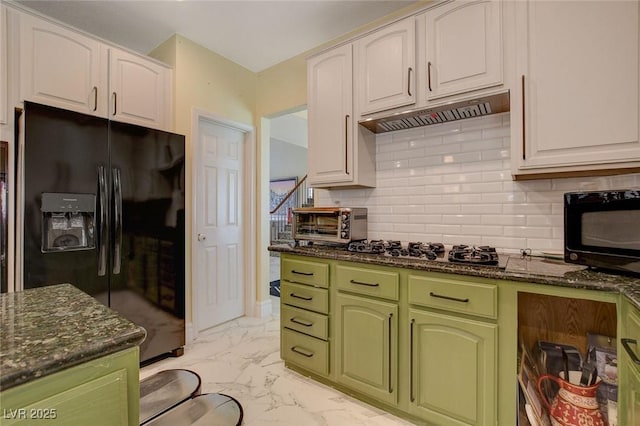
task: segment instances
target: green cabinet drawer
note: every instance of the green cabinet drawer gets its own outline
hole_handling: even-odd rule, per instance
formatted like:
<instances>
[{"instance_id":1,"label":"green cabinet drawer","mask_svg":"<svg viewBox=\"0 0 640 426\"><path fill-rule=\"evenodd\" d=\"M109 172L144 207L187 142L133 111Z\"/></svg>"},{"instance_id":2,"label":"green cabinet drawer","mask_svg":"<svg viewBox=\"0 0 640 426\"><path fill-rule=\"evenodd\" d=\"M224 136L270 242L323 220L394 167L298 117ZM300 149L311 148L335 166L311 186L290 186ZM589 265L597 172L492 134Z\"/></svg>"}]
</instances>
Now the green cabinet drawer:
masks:
<instances>
[{"instance_id":1,"label":"green cabinet drawer","mask_svg":"<svg viewBox=\"0 0 640 426\"><path fill-rule=\"evenodd\" d=\"M325 315L285 305L281 305L281 326L291 329L322 339L327 340L328 338L328 317Z\"/></svg>"},{"instance_id":2,"label":"green cabinet drawer","mask_svg":"<svg viewBox=\"0 0 640 426\"><path fill-rule=\"evenodd\" d=\"M313 372L323 375L328 375L329 371L329 343L325 341L290 330L283 327L281 335L281 355L284 360L298 365Z\"/></svg>"},{"instance_id":3,"label":"green cabinet drawer","mask_svg":"<svg viewBox=\"0 0 640 426\"><path fill-rule=\"evenodd\" d=\"M287 258L283 258L281 264L281 278L290 282L310 285L318 287L328 288L329 284L329 264L311 261L296 260Z\"/></svg>"},{"instance_id":4,"label":"green cabinet drawer","mask_svg":"<svg viewBox=\"0 0 640 426\"><path fill-rule=\"evenodd\" d=\"M409 275L408 284L409 303L439 309L490 318L497 318L497 286L492 282L476 278L469 278L469 281L452 277L446 275L430 274L428 275Z\"/></svg>"},{"instance_id":5,"label":"green cabinet drawer","mask_svg":"<svg viewBox=\"0 0 640 426\"><path fill-rule=\"evenodd\" d=\"M306 285L297 284L286 281L281 281L281 302L285 304L321 313L328 314L328 290L321 288L317 288Z\"/></svg>"},{"instance_id":6,"label":"green cabinet drawer","mask_svg":"<svg viewBox=\"0 0 640 426\"><path fill-rule=\"evenodd\" d=\"M399 292L399 273L384 271L367 268L338 265L336 268L336 283L338 289L365 295L373 296L393 300L398 300Z\"/></svg>"}]
</instances>

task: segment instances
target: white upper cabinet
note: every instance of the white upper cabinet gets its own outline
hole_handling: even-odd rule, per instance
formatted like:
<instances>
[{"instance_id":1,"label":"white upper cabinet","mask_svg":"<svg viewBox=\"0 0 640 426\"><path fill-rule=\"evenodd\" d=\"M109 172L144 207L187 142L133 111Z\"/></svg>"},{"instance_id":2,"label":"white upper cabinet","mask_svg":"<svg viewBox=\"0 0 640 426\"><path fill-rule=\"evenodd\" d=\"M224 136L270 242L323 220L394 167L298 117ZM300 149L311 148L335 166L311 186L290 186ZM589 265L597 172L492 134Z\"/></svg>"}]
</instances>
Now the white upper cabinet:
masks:
<instances>
[{"instance_id":1,"label":"white upper cabinet","mask_svg":"<svg viewBox=\"0 0 640 426\"><path fill-rule=\"evenodd\" d=\"M309 184L314 187L374 186L375 148L370 138L359 138L353 112L352 53L352 44L346 44L309 59L307 64L308 78L308 166Z\"/></svg>"},{"instance_id":2,"label":"white upper cabinet","mask_svg":"<svg viewBox=\"0 0 640 426\"><path fill-rule=\"evenodd\" d=\"M161 123L167 123L170 119L170 98L171 70L156 63L145 60L136 55L114 48L109 48L109 59L110 65L109 69L110 105L109 117L116 120L130 122L150 127L162 127Z\"/></svg>"},{"instance_id":3,"label":"white upper cabinet","mask_svg":"<svg viewBox=\"0 0 640 426\"><path fill-rule=\"evenodd\" d=\"M106 51L100 42L76 32L27 14L20 14L19 48L20 66L20 98L93 115L104 116L107 111Z\"/></svg>"},{"instance_id":4,"label":"white upper cabinet","mask_svg":"<svg viewBox=\"0 0 640 426\"><path fill-rule=\"evenodd\" d=\"M517 178L525 175L579 171L602 171L640 166L640 142L639 32L640 14L638 1L579 2L565 1L514 2L515 12L514 34L517 40L516 68L518 83L511 94L511 151L513 174Z\"/></svg>"},{"instance_id":5,"label":"white upper cabinet","mask_svg":"<svg viewBox=\"0 0 640 426\"><path fill-rule=\"evenodd\" d=\"M503 84L503 53L501 2L497 0L476 0L474 1L456 1L428 10L422 15L425 20L426 36L425 44L427 101L449 96Z\"/></svg>"},{"instance_id":6,"label":"white upper cabinet","mask_svg":"<svg viewBox=\"0 0 640 426\"><path fill-rule=\"evenodd\" d=\"M415 104L415 94L416 69L415 60L415 17L408 18L381 29L359 40L355 44L356 53L355 66L355 72L360 114L363 115L392 108Z\"/></svg>"},{"instance_id":7,"label":"white upper cabinet","mask_svg":"<svg viewBox=\"0 0 640 426\"><path fill-rule=\"evenodd\" d=\"M8 97L7 88L7 22L6 9L4 5L0 5L0 124L7 124Z\"/></svg>"},{"instance_id":8,"label":"white upper cabinet","mask_svg":"<svg viewBox=\"0 0 640 426\"><path fill-rule=\"evenodd\" d=\"M172 69L143 56L130 53L102 42L84 34L26 13L14 12L19 15L18 48L15 55L19 57L20 67L20 89L19 98L84 113L145 126L170 130L171 124L171 89Z\"/></svg>"}]
</instances>

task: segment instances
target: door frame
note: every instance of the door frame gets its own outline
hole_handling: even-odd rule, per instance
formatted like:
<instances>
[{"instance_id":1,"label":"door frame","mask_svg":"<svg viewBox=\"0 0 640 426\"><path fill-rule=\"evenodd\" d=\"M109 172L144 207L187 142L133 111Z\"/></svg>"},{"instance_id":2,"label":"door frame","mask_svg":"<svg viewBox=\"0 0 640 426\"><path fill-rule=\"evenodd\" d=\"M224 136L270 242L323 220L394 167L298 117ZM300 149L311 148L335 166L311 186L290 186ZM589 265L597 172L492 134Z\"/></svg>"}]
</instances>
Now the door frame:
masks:
<instances>
[{"instance_id":1,"label":"door frame","mask_svg":"<svg viewBox=\"0 0 640 426\"><path fill-rule=\"evenodd\" d=\"M188 174L192 180L190 184L191 200L187 205L192 209L190 224L187 228L187 244L191 248L189 269L191 286L186 290L191 292L191 298L186 298L192 302L190 311L191 325L187 330L187 343L197 336L198 331L196 310L197 308L197 287L194 279L197 257L195 253L198 242L196 224L196 180L200 159L195 154L199 152L200 120L205 120L217 125L227 127L244 133L243 187L242 208L244 224L242 228L243 256L245 260L244 271L244 316L254 316L258 308L256 301L256 251L251 248L258 247L257 232L256 173L258 169L256 161L256 132L254 126L232 120L201 109L192 108L191 135L191 146L188 152L192 160L192 168Z\"/></svg>"}]
</instances>

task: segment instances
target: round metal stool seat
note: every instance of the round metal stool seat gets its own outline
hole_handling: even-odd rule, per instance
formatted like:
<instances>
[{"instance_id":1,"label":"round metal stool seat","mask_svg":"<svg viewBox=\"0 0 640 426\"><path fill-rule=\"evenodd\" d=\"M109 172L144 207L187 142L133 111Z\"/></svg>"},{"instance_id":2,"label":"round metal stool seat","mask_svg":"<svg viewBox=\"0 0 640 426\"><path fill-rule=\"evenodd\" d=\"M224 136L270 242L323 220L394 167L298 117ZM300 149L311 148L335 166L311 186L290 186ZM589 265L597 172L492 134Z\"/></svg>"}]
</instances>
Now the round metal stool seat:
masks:
<instances>
[{"instance_id":1,"label":"round metal stool seat","mask_svg":"<svg viewBox=\"0 0 640 426\"><path fill-rule=\"evenodd\" d=\"M233 398L227 395L216 393L210 394L203 394L192 399L186 401L155 418L146 424L148 426L203 426L207 425L216 426L238 426L242 423L243 415L243 408L239 402Z\"/></svg>"},{"instance_id":2,"label":"round metal stool seat","mask_svg":"<svg viewBox=\"0 0 640 426\"><path fill-rule=\"evenodd\" d=\"M198 374L192 371L183 369L172 369L159 372L140 381L140 425L145 424L153 418L194 397L200 394L201 390L201 380Z\"/></svg>"}]
</instances>

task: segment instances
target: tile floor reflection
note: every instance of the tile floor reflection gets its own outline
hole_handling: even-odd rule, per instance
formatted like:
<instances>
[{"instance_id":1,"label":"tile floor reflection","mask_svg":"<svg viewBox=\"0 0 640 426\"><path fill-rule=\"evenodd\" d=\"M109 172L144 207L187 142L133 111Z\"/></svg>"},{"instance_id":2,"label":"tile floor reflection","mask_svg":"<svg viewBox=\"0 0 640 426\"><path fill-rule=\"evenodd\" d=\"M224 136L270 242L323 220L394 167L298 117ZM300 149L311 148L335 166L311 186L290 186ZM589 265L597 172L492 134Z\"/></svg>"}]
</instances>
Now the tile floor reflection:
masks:
<instances>
[{"instance_id":1,"label":"tile floor reflection","mask_svg":"<svg viewBox=\"0 0 640 426\"><path fill-rule=\"evenodd\" d=\"M203 393L223 393L234 397L242 404L244 411L244 426L268 426L356 425L379 426L412 424L330 388L285 368L279 353L279 298L273 297L274 315L264 319L243 317L215 327L200 334L196 340L185 348L185 353L182 357L165 359L141 369L140 377L144 378L160 370L175 368L191 369L201 376Z\"/></svg>"}]
</instances>

